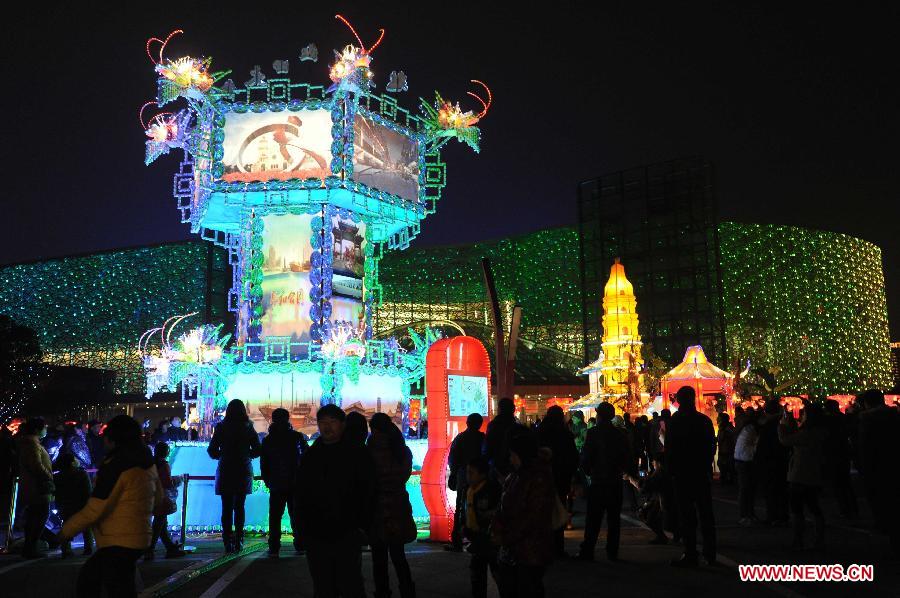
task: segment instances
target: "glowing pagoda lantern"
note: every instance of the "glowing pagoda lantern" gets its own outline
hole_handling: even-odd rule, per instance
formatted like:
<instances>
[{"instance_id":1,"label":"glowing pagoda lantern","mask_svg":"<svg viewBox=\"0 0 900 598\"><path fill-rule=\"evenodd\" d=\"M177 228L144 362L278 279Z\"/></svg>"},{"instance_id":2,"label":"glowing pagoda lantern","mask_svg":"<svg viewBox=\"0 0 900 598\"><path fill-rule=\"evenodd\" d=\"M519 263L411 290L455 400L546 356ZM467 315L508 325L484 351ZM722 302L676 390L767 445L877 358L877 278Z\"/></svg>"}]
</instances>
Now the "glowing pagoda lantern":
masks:
<instances>
[{"instance_id":1,"label":"glowing pagoda lantern","mask_svg":"<svg viewBox=\"0 0 900 598\"><path fill-rule=\"evenodd\" d=\"M694 388L696 393L698 410L707 413L715 422L715 400L718 395L726 396L726 408L728 412L732 412L731 402L728 390L732 387L733 374L720 369L708 361L703 349L699 344L687 348L683 361L661 378L660 387L665 408L669 408L671 398L682 386L689 386Z\"/></svg>"},{"instance_id":2,"label":"glowing pagoda lantern","mask_svg":"<svg viewBox=\"0 0 900 598\"><path fill-rule=\"evenodd\" d=\"M588 375L591 392L572 404L570 408L583 409L594 408L601 402L611 402L619 413L642 413L650 397L643 390L643 360L641 356L641 341L636 299L632 284L626 277L624 267L616 257L610 271L610 276L604 288L602 326L602 350L597 360L578 371L578 375Z\"/></svg>"}]
</instances>

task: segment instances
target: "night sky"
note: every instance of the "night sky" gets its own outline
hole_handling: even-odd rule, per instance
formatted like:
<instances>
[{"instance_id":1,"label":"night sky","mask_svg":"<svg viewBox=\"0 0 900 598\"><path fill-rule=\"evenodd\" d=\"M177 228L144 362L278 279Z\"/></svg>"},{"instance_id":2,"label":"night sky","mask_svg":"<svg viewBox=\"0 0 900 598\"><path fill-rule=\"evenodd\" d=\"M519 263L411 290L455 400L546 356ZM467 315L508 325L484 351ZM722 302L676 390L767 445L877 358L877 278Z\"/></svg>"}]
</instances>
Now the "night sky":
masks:
<instances>
[{"instance_id":1,"label":"night sky","mask_svg":"<svg viewBox=\"0 0 900 598\"><path fill-rule=\"evenodd\" d=\"M180 224L171 189L178 151L144 167L144 136L136 115L140 105L155 96L155 77L143 49L146 39L180 27L187 33L172 40L168 55L212 55L214 70L232 68L234 81L241 86L255 63L271 78L273 59L290 59L292 80L326 84L331 51L353 41L349 32L333 18L336 11L350 18L365 42L376 39L379 26L388 31L372 62L380 92L391 70L405 70L411 90L399 96L401 104L415 110L419 95L431 100L435 87L447 97L464 101L469 79L484 79L494 91L495 105L482 124L482 154L454 142L445 151L449 183L436 215L426 220L417 244L463 243L576 222L576 183L600 174L673 158L701 155L715 163L721 219L779 223L843 232L875 242L883 251L893 338L900 340L900 169L897 165L900 112L897 27L900 10L833 12L822 3L809 12L800 7L754 8L692 3L596 3L579 8L559 1L545 4L555 12L508 12L485 1L469 5L458 2L419 2L387 10L379 3L246 3L247 10L232 10L214 2L145 4L141 15L88 9L80 2L57 8L45 6L3 24L2 162L6 165L4 234L0 236L0 262L8 263L189 238L187 226ZM320 63L298 63L299 50L312 41L320 48Z\"/></svg>"}]
</instances>

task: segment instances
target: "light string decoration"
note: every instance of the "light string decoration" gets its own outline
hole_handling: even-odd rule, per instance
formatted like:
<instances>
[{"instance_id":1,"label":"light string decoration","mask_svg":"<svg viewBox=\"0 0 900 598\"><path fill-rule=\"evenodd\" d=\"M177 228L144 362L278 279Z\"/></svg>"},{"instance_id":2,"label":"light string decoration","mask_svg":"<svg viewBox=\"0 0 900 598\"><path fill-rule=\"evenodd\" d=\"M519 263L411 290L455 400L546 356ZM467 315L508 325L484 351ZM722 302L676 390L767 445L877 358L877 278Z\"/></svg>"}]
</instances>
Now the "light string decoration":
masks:
<instances>
[{"instance_id":1,"label":"light string decoration","mask_svg":"<svg viewBox=\"0 0 900 598\"><path fill-rule=\"evenodd\" d=\"M482 109L477 115L470 111L463 112L458 102L454 104L442 98L439 92L435 92L435 102L433 106L424 100L420 98L421 109L425 114L425 122L427 141L431 152L436 151L453 138L470 146L477 154L480 150L480 129L474 126L486 115L492 103L492 93L489 87L481 81L474 79L470 81L482 86L488 99L484 99L474 92L468 91L468 95L476 99L482 105Z\"/></svg>"},{"instance_id":2,"label":"light string decoration","mask_svg":"<svg viewBox=\"0 0 900 598\"><path fill-rule=\"evenodd\" d=\"M380 45L384 38L385 30L381 28L378 39L371 46L367 48L354 28L346 18L339 14L334 16L348 27L359 44L359 47L349 44L340 52L334 51L336 60L330 67L329 76L333 84L328 91L352 92L357 93L374 89L374 75L370 69L372 52Z\"/></svg>"},{"instance_id":3,"label":"light string decoration","mask_svg":"<svg viewBox=\"0 0 900 598\"><path fill-rule=\"evenodd\" d=\"M182 220L203 238L227 250L234 277L227 308L237 315L236 343L222 352L216 367L225 381L250 373L319 372L323 402L340 403L344 379L356 383L364 373L402 377L407 400L412 376L423 374L415 358L391 340L373 339L373 313L382 299L377 264L388 249L405 249L419 233L421 221L434 212L446 182L446 168L440 156L438 137L465 139L477 149L480 133L474 126L486 113L493 99L486 85L487 100L475 95L484 109L477 115L448 104L441 108L437 131L426 119L401 107L393 96L373 94L372 55L386 37L382 28L373 43L366 44L346 17L335 15L356 40L339 51L328 71L330 86L291 82L286 76L290 66L286 59L272 62L276 75L268 78L257 65L242 89L229 80L216 86L229 71L212 72L210 58L166 58L167 45L181 30L148 41L146 51L157 75L157 99L142 107L140 119L147 138L147 164L176 147L186 152L173 185ZM301 251L309 266L292 261L292 272L307 272L308 338L291 331L288 336L272 333L269 294L264 287L274 266L269 261L268 224L273 217L286 226L294 220L280 220L280 216L307 215L309 225L299 225L298 234L309 234L309 249ZM330 151L310 148L297 139L323 113L330 116ZM341 293L350 293L361 309L347 308L347 297L335 298L335 259L347 266L347 254L361 261L354 272L360 283L341 282ZM251 122L256 115L264 115L269 124L248 133L235 158L225 149L236 122ZM268 145L277 147L273 155L254 146L258 162L251 164L240 157L249 143L263 135ZM158 113L146 122L142 113L152 102L159 110L177 100L185 100L186 109ZM315 60L318 50L311 43L301 51L301 60ZM395 92L409 87L395 70L390 87ZM371 175L373 164L391 176ZM199 331L184 341L195 344L203 333Z\"/></svg>"},{"instance_id":4,"label":"light string decoration","mask_svg":"<svg viewBox=\"0 0 900 598\"><path fill-rule=\"evenodd\" d=\"M206 102L209 96L214 96L224 93L213 87L215 83L231 72L230 70L215 72L210 72L212 58L195 58L187 56L172 60L164 57L164 52L168 43L175 35L184 34L183 30L175 29L164 40L154 37L147 40L146 52L158 75L158 85L157 102L161 107L181 97L187 98L189 102ZM160 44L156 59L150 49L154 43Z\"/></svg>"},{"instance_id":5,"label":"light string decoration","mask_svg":"<svg viewBox=\"0 0 900 598\"><path fill-rule=\"evenodd\" d=\"M161 155L167 154L172 148L180 148L185 149L190 137L190 123L192 116L188 110L181 110L176 113L162 112L155 115L149 121L145 122L143 116L144 110L151 105L158 105L156 101L149 101L142 106L139 112L139 120L148 138L146 145L145 165L149 165Z\"/></svg>"}]
</instances>

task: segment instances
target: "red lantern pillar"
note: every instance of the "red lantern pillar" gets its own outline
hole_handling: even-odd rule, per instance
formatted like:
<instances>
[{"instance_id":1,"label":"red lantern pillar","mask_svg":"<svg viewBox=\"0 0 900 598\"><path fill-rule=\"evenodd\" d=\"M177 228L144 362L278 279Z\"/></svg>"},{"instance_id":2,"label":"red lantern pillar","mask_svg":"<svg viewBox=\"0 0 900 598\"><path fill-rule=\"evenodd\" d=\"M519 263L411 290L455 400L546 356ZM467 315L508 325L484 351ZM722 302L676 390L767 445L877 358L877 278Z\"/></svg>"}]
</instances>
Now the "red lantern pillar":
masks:
<instances>
[{"instance_id":1,"label":"red lantern pillar","mask_svg":"<svg viewBox=\"0 0 900 598\"><path fill-rule=\"evenodd\" d=\"M459 431L465 429L465 423L468 413L458 413L451 410L448 381L450 376L463 376L475 378L485 378L487 383L487 406L481 431L485 431L492 413L490 395L490 360L482 343L473 337L461 336L438 340L430 347L426 357L426 401L428 416L428 449L422 466L421 481L423 500L430 516L430 539L434 541L450 541L453 524L454 505L450 504L447 493L447 463L450 445Z\"/></svg>"}]
</instances>

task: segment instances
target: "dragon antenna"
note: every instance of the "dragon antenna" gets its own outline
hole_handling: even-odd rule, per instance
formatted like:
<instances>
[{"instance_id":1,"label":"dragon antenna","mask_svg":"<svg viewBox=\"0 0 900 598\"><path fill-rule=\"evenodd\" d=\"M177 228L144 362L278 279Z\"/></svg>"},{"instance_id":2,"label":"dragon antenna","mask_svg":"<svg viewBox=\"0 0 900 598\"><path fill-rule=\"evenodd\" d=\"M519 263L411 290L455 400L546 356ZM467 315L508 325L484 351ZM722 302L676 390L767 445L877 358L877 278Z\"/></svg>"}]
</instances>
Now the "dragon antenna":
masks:
<instances>
[{"instance_id":1,"label":"dragon antenna","mask_svg":"<svg viewBox=\"0 0 900 598\"><path fill-rule=\"evenodd\" d=\"M359 44L361 49L365 50L365 46L354 28L346 18L339 14L336 14L334 17L344 23L350 30L353 34Z\"/></svg>"},{"instance_id":2,"label":"dragon antenna","mask_svg":"<svg viewBox=\"0 0 900 598\"><path fill-rule=\"evenodd\" d=\"M156 327L148 330L144 332L140 338L138 343L139 351L142 356L146 350L146 346L149 342L152 336L157 332L163 329L160 327Z\"/></svg>"},{"instance_id":3,"label":"dragon antenna","mask_svg":"<svg viewBox=\"0 0 900 598\"><path fill-rule=\"evenodd\" d=\"M492 103L492 94L490 88L483 82L479 80L471 80L471 82L481 85L487 91L487 103L480 96L473 92L467 92L467 94L479 101L482 104L483 108L482 112L475 117L480 120L482 118L486 115Z\"/></svg>"},{"instance_id":4,"label":"dragon antenna","mask_svg":"<svg viewBox=\"0 0 900 598\"><path fill-rule=\"evenodd\" d=\"M365 50L366 55L371 55L375 48L377 48L383 40L385 35L385 30L380 28L380 34L378 39L369 49Z\"/></svg>"},{"instance_id":5,"label":"dragon antenna","mask_svg":"<svg viewBox=\"0 0 900 598\"><path fill-rule=\"evenodd\" d=\"M151 100L142 105L139 111L139 120L141 124L143 129L146 130L147 126L143 119L143 113L145 109L148 105L159 105L156 101Z\"/></svg>"},{"instance_id":6,"label":"dragon antenna","mask_svg":"<svg viewBox=\"0 0 900 598\"><path fill-rule=\"evenodd\" d=\"M178 316L171 318L166 322L168 322L174 319L175 321L170 325L165 337L165 344L167 347L171 346L171 336L174 329L180 322L187 318L199 314L196 311L191 313Z\"/></svg>"},{"instance_id":7,"label":"dragon antenna","mask_svg":"<svg viewBox=\"0 0 900 598\"><path fill-rule=\"evenodd\" d=\"M169 40L177 34L182 34L185 32L180 29L174 29L164 40L154 37L148 38L146 45L146 52L152 63L156 65L163 61L163 52ZM161 44L159 51L159 61L155 60L153 56L150 52L150 44L155 41Z\"/></svg>"}]
</instances>

